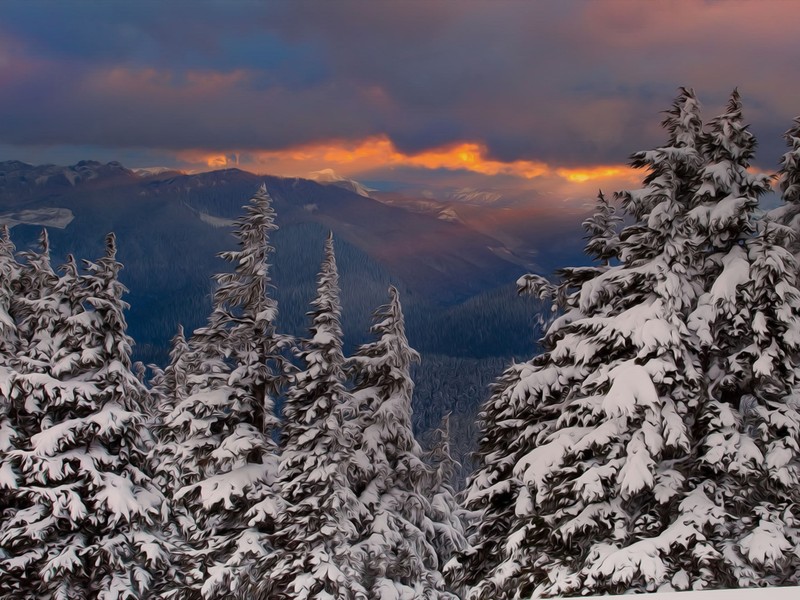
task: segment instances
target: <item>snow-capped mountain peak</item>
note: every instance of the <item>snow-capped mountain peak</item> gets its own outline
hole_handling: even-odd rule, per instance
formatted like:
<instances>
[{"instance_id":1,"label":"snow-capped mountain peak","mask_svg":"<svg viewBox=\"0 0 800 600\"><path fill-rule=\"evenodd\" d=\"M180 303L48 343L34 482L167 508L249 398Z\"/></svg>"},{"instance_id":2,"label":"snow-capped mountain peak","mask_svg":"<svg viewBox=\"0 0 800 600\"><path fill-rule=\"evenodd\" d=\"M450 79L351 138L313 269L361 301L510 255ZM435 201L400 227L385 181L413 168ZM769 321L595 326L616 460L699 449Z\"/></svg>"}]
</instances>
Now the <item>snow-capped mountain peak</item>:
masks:
<instances>
[{"instance_id":1,"label":"snow-capped mountain peak","mask_svg":"<svg viewBox=\"0 0 800 600\"><path fill-rule=\"evenodd\" d=\"M138 168L132 170L137 175L141 177L146 177L160 175L173 172L182 174L186 174L185 172L175 168L167 167L158 166L154 167L150 167Z\"/></svg>"},{"instance_id":2,"label":"snow-capped mountain peak","mask_svg":"<svg viewBox=\"0 0 800 600\"><path fill-rule=\"evenodd\" d=\"M452 191L449 195L449 199L457 202L481 205L495 205L504 197L498 192L474 189L476 188L465 187Z\"/></svg>"},{"instance_id":3,"label":"snow-capped mountain peak","mask_svg":"<svg viewBox=\"0 0 800 600\"><path fill-rule=\"evenodd\" d=\"M332 168L326 168L315 172L309 173L308 178L321 184L326 185L335 185L349 190L363 197L371 197L370 194L373 190L356 181L344 177L339 175Z\"/></svg>"}]
</instances>

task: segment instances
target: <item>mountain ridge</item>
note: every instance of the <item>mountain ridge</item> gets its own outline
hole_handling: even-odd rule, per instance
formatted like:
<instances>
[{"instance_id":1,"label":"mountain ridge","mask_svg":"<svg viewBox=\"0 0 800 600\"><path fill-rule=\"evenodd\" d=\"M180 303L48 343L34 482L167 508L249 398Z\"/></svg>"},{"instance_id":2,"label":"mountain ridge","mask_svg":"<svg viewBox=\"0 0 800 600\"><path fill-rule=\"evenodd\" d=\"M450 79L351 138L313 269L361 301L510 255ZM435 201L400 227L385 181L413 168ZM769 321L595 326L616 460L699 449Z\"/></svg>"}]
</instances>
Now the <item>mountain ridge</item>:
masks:
<instances>
[{"instance_id":1,"label":"mountain ridge","mask_svg":"<svg viewBox=\"0 0 800 600\"><path fill-rule=\"evenodd\" d=\"M108 190L110 194L106 202L118 202L111 196L126 197L134 195L143 207L152 201L180 204L192 218L198 218L215 227L227 227L238 215L241 204L262 181L266 183L275 201L280 224L315 222L332 229L336 234L376 257L393 272L424 293L435 291L447 301L459 301L482 289L514 280L520 265L506 258L514 250L505 248L502 242L452 219L444 220L385 204L340 186L321 184L308 179L258 175L236 168L192 174L167 171L152 173L144 177L116 162L81 161L72 166L32 165L18 161L0 162L0 220L13 209L67 209L79 219L82 212L79 205L93 202L88 198ZM6 217L5 222L16 225L16 220ZM449 295L436 288L450 288ZM120 214L128 210L120 206Z\"/></svg>"}]
</instances>

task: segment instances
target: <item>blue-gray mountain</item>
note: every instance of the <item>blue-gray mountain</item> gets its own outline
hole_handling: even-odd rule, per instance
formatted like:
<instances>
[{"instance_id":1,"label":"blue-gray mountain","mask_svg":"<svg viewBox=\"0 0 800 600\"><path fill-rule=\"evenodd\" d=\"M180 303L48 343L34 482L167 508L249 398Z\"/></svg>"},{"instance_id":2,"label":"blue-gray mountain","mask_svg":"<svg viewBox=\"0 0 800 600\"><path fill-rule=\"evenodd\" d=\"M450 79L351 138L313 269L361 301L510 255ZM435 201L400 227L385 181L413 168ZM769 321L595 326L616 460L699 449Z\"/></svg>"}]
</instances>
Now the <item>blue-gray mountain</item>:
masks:
<instances>
[{"instance_id":1,"label":"blue-gray mountain","mask_svg":"<svg viewBox=\"0 0 800 600\"><path fill-rule=\"evenodd\" d=\"M568 232L557 246L552 239L553 223L521 222L521 218L501 218L498 208L438 203L428 212L396 195L376 200L340 187L297 178L262 177L236 169L189 175L173 171L132 171L117 163L82 162L69 167L0 162L0 222L13 226L12 236L19 249L35 246L42 225L49 228L55 265L68 254L94 256L101 252L105 233L114 230L119 241L119 259L126 266L119 277L129 289L129 331L136 342L133 357L146 363L165 364L169 340L180 322L190 331L202 323L210 308L211 275L225 268L215 254L232 246L231 226L245 201L263 181L273 198L279 229L272 238L276 249L272 273L279 310L279 326L288 333L301 335L307 325L306 310L315 293L314 281L324 239L330 229L335 233L342 284L343 324L348 352L367 339L371 311L384 301L386 286L392 282L403 294L410 343L422 352L423 362L416 369L415 426L420 433L433 429L445 413L452 411L456 455L465 460L469 454L478 404L487 396L487 386L512 356L528 356L536 349L538 304L515 294L514 281L533 266L546 272L564 260L564 249L580 252L579 232ZM541 248L526 247L538 233L545 242Z\"/></svg>"}]
</instances>

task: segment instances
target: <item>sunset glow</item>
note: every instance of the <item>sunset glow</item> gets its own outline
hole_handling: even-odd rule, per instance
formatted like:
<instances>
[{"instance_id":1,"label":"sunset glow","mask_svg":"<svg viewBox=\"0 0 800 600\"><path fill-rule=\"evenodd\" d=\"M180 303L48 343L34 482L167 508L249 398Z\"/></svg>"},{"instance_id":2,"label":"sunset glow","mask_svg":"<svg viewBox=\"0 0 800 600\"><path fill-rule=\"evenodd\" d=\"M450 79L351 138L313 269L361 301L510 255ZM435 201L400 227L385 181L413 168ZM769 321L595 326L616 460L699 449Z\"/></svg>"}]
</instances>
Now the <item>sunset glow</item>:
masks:
<instances>
[{"instance_id":1,"label":"sunset glow","mask_svg":"<svg viewBox=\"0 0 800 600\"><path fill-rule=\"evenodd\" d=\"M753 165L766 172L773 171L785 147L781 134L800 111L800 84L794 75L800 54L793 25L800 16L800 3L723 3L683 0L665 6L618 1L547 3L373 3L308 11L293 3L248 3L234 10L226 4L206 3L194 10L142 10L131 21L123 21L114 2L99 10L45 0L48 12L21 1L6 9L0 29L0 129L0 155L33 163L71 164L83 159L116 160L128 167L167 167L195 171L235 167L263 174L301 177L328 167L347 177L385 183L393 189L475 188L492 193L590 201L598 190L638 185L642 177L624 164L631 152L657 147L663 140L658 116L682 85L697 89L705 122L717 115L737 85L745 99L746 117L761 141ZM481 35L492 41L490 51L474 52ZM758 52L739 42L759 39Z\"/></svg>"},{"instance_id":2,"label":"sunset glow","mask_svg":"<svg viewBox=\"0 0 800 600\"><path fill-rule=\"evenodd\" d=\"M634 181L639 180L639 175L636 170L626 166L594 166L596 167L576 168L560 168L556 170L557 174L568 181L576 183L584 183L594 181L598 181L613 179L630 179Z\"/></svg>"},{"instance_id":3,"label":"sunset glow","mask_svg":"<svg viewBox=\"0 0 800 600\"><path fill-rule=\"evenodd\" d=\"M271 151L231 151L224 153L196 151L186 151L178 153L178 159L191 169L218 169L235 167L260 173L287 176L304 176L313 171L329 168L349 177L363 176L380 169L404 167L425 170L463 171L488 176L508 176L525 180L541 178L556 178L575 184L619 180L637 181L638 176L634 170L624 165L573 167L558 167L541 161L519 160L506 162L489 158L486 146L476 142L465 142L415 153L401 152L387 136L380 136L357 142L324 143Z\"/></svg>"}]
</instances>

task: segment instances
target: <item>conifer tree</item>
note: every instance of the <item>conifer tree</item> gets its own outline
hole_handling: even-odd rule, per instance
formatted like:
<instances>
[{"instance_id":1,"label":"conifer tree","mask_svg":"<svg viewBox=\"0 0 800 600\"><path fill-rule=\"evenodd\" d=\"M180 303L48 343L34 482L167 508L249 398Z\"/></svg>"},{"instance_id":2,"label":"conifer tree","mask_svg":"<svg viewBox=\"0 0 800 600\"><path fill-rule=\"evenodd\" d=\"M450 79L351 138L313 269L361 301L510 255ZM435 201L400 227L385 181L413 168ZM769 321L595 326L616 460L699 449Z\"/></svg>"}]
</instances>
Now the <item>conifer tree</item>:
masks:
<instances>
[{"instance_id":1,"label":"conifer tree","mask_svg":"<svg viewBox=\"0 0 800 600\"><path fill-rule=\"evenodd\" d=\"M0 509L9 517L11 513L10 507L18 508L22 505L20 496L15 492L22 479L10 452L24 444L26 439L36 433L46 395L43 385L28 386L28 393L23 395L13 390L20 385L20 373L49 373L54 345L52 336L58 317L58 301L56 293L57 276L51 268L49 252L49 238L46 230L41 231L39 252L29 251L22 253L23 264L18 264L14 257L14 246L10 239L8 229L4 227L2 247L4 271L10 276L3 284L7 318L4 328L8 335L3 363L3 379L2 392L4 405L0 412L0 429L2 436L0 443L0 471L3 477L0 487L8 491L1 496ZM10 556L0 545L0 555ZM6 581L15 581L11 575L6 575Z\"/></svg>"},{"instance_id":2,"label":"conifer tree","mask_svg":"<svg viewBox=\"0 0 800 600\"><path fill-rule=\"evenodd\" d=\"M470 542L447 566L446 574L451 584L458 588L474 584L487 577L491 565L500 562L502 554L501 546L505 541L514 511L510 478L513 457L521 441L517 427L521 421L511 413L512 407L506 396L532 368L528 363L511 365L492 386L492 396L484 406L480 417L483 424L479 447L481 461L466 490L465 505L471 531ZM557 271L558 282L554 283L539 275L529 273L517 281L519 293L532 295L552 302L552 314L549 331L555 333L581 315L581 292L584 284L609 270L611 260L619 259L620 241L616 229L619 218L601 191L598 195L595 213L583 222L587 242L584 252L601 265L562 268ZM680 110L676 105L674 111L691 112L697 104L692 94L687 91ZM492 594L490 586L478 593ZM645 158L642 154L633 156L635 161Z\"/></svg>"},{"instance_id":3,"label":"conifer tree","mask_svg":"<svg viewBox=\"0 0 800 600\"><path fill-rule=\"evenodd\" d=\"M52 337L54 324L60 317L59 304L59 296L56 291L58 277L51 266L48 230L43 229L39 237L40 251L27 251L22 253L23 263L19 278L19 292L15 300L14 311L16 315L19 333L22 338L18 359L20 369L29 372L49 371L53 350L53 341Z\"/></svg>"},{"instance_id":4,"label":"conifer tree","mask_svg":"<svg viewBox=\"0 0 800 600\"><path fill-rule=\"evenodd\" d=\"M459 505L453 485L453 478L457 465L451 453L450 426L450 415L446 414L439 427L435 432L439 439L429 454L433 464L426 497L430 498L431 511L430 516L434 531L433 544L436 551L440 567L444 574L448 564L456 553L464 551L468 545L465 536L466 513Z\"/></svg>"},{"instance_id":5,"label":"conifer tree","mask_svg":"<svg viewBox=\"0 0 800 600\"><path fill-rule=\"evenodd\" d=\"M276 228L270 197L263 185L250 201L234 232L240 249L222 253L221 257L234 265L233 271L219 274L208 324L194 332L182 357L186 374L185 394L178 384L171 412L164 417L156 459L167 479L177 517L194 551L181 557L182 569L193 595L228 597L246 580L249 561L263 554L268 543L266 533L248 525L248 511L255 504L273 496L278 463L272 433L277 423L272 406L288 367L280 352L285 339L274 331L278 304L270 297L269 256L272 251L268 237Z\"/></svg>"},{"instance_id":6,"label":"conifer tree","mask_svg":"<svg viewBox=\"0 0 800 600\"><path fill-rule=\"evenodd\" d=\"M800 256L800 116L794 119L792 127L785 133L784 137L789 147L788 151L782 156L780 169L777 174L783 205L771 211L770 217L777 222L787 227L793 233L793 239L788 242L789 246L797 260Z\"/></svg>"},{"instance_id":7,"label":"conifer tree","mask_svg":"<svg viewBox=\"0 0 800 600\"><path fill-rule=\"evenodd\" d=\"M373 517L355 548L362 557L363 584L370 598L395 599L408 598L454 598L446 592L433 539L434 527L430 519L431 509L425 494L425 485L430 476L429 468L422 459L422 451L414 436L411 425L411 404L413 385L409 366L420 357L409 345L405 333L404 319L396 287L389 287L390 303L377 310L372 331L379 336L376 341L362 345L351 361L355 382L353 395L359 418L360 447L356 455L352 477L361 501Z\"/></svg>"},{"instance_id":8,"label":"conifer tree","mask_svg":"<svg viewBox=\"0 0 800 600\"><path fill-rule=\"evenodd\" d=\"M767 376L764 366L780 359L790 387L797 354L796 289L786 253L769 242L769 234L753 239L753 210L766 185L765 178L747 171L755 142L743 124L738 94L704 134L694 93L683 89L664 123L670 137L666 146L633 155L632 165L649 169L642 189L622 193L623 206L635 221L619 235L619 263L584 281L566 298L564 314L552 324L543 341L545 354L507 369L484 408L479 468L468 486L467 507L479 512L471 544L452 571L455 580L472 585L468 598L499 598L748 585L756 581L789 581L793 572L792 514L777 482L791 477L797 456L769 443L767 432L781 413L791 419L795 409L786 386ZM765 545L768 532L778 530L785 536ZM769 288L779 289L782 305L766 295ZM751 325L743 323L758 310L765 314ZM740 407L750 404L746 427ZM776 321L764 327L767 312ZM756 440L749 427L761 432Z\"/></svg>"},{"instance_id":9,"label":"conifer tree","mask_svg":"<svg viewBox=\"0 0 800 600\"><path fill-rule=\"evenodd\" d=\"M15 248L10 238L8 225L1 225L0 230L0 365L8 365L10 359L16 355L18 347L17 328L13 313L12 304L19 274L19 266L14 258Z\"/></svg>"},{"instance_id":10,"label":"conifer tree","mask_svg":"<svg viewBox=\"0 0 800 600\"><path fill-rule=\"evenodd\" d=\"M18 478L8 454L16 445L19 434L15 423L12 419L11 392L16 372L14 363L18 352L19 343L16 324L13 314L12 305L19 272L19 266L14 257L15 250L7 225L1 225L0 230L0 531L4 526L4 515L12 508L14 495L12 491L18 486ZM8 557L0 545L0 565ZM1 565L0 567L0 579L6 579Z\"/></svg>"},{"instance_id":11,"label":"conifer tree","mask_svg":"<svg viewBox=\"0 0 800 600\"><path fill-rule=\"evenodd\" d=\"M28 346L24 363L11 391L12 399L31 427L8 453L19 478L14 493L17 503L0 532L0 545L5 549L1 588L18 590L16 597L89 598L135 598L147 594L151 584L151 570L164 560L157 538L147 531L159 520L163 499L142 469L144 448L141 413L136 411L137 382L130 370L129 341L125 333L123 288L117 278L116 248L113 236L108 237L106 255L96 263L89 263L90 275L78 283L73 261L68 262L63 278L53 283L45 250L28 262L33 269L26 285L40 284L44 287L30 293L30 311L25 317ZM76 288L84 288L85 305L76 299L82 294Z\"/></svg>"},{"instance_id":12,"label":"conifer tree","mask_svg":"<svg viewBox=\"0 0 800 600\"><path fill-rule=\"evenodd\" d=\"M189 366L187 362L190 350L185 335L183 326L179 325L176 333L170 341L169 362L165 368L161 369L155 365L150 365L153 375L150 382L150 393L157 408L157 416L154 428L157 439L168 436L170 431L166 427L162 433L163 422L174 409L176 405L186 398L188 386ZM172 489L180 478L180 472L167 469L175 469L177 465L173 460L165 465L162 461L162 452L160 448L154 447L151 453L151 460L160 484L167 489Z\"/></svg>"},{"instance_id":13,"label":"conifer tree","mask_svg":"<svg viewBox=\"0 0 800 600\"><path fill-rule=\"evenodd\" d=\"M354 449L355 438L345 410L352 404L345 386L344 363L338 276L331 233L325 244L325 255L317 281L317 295L313 303L311 337L303 342L297 354L304 367L293 376L285 401L281 457L278 483L284 507L278 518L272 541L277 551L256 571L267 574L259 586L264 598L287 599L330 598L350 599L367 598L349 547L368 518L346 477ZM259 523L272 518L272 509L263 514L261 505L254 506L253 521Z\"/></svg>"},{"instance_id":14,"label":"conifer tree","mask_svg":"<svg viewBox=\"0 0 800 600\"><path fill-rule=\"evenodd\" d=\"M769 189L768 178L748 171L757 141L743 124L740 98L735 90L726 112L712 122L706 144L708 163L702 173L697 206L690 211L690 226L709 242L704 258L708 285L688 319L689 329L697 334L708 397L696 420L702 467L711 473L703 484L722 515L716 524L715 548L722 554L716 582L742 585L791 583L797 579L781 571L797 569L798 538L794 533L796 522L789 498L796 498L796 486L787 485L786 476L799 466L798 455L773 442L776 436L791 447L798 440L795 428L776 426L776 422L800 417L795 398L799 342L798 314L799 304L795 262L784 246L786 238L773 226L756 223L753 214L759 197ZM764 483L753 487L753 478ZM762 230L753 236L758 224Z\"/></svg>"},{"instance_id":15,"label":"conifer tree","mask_svg":"<svg viewBox=\"0 0 800 600\"><path fill-rule=\"evenodd\" d=\"M597 198L596 208L593 215L584 221L583 226L587 233L586 253L608 266L612 260L618 258L619 240L616 230L617 225L621 222L621 218L617 215L615 209L604 196L603 192L599 190Z\"/></svg>"}]
</instances>

